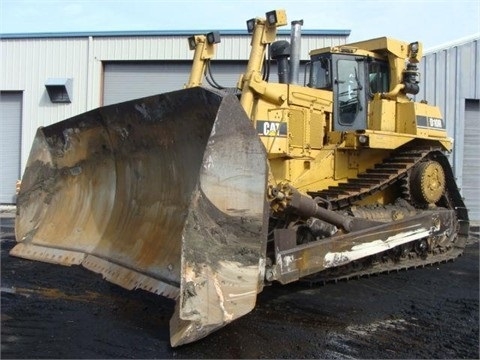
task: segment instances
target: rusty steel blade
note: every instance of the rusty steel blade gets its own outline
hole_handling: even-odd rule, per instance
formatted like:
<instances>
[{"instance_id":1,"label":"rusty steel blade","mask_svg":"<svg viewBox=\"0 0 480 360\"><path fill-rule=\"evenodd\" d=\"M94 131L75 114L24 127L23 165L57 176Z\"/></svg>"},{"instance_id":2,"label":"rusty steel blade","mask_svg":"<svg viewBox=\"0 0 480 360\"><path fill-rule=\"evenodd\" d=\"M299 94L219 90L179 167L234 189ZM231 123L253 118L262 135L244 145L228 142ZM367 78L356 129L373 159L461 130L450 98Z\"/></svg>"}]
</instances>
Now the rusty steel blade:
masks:
<instances>
[{"instance_id":1,"label":"rusty steel blade","mask_svg":"<svg viewBox=\"0 0 480 360\"><path fill-rule=\"evenodd\" d=\"M142 289L178 300L171 322L171 344L175 346L194 341L253 309L257 293L262 289L266 242L266 183L267 175L266 152L236 97L197 87L131 101L97 109L38 130L23 177L17 203L16 236L18 242L11 255L65 265L80 264L93 271L102 274L107 280L129 289Z\"/></svg>"},{"instance_id":2,"label":"rusty steel blade","mask_svg":"<svg viewBox=\"0 0 480 360\"><path fill-rule=\"evenodd\" d=\"M195 191L190 205L183 237L181 287L180 299L176 310L182 320L174 325L177 317L173 317L171 324L178 330L171 336L171 344L175 346L195 340L251 311L255 305L257 293L262 290L264 276L268 215L268 206L266 202L267 168L265 150L249 120L239 121L247 116L234 97L223 100L217 113L217 120L214 125L205 152L200 172L199 187Z\"/></svg>"}]
</instances>

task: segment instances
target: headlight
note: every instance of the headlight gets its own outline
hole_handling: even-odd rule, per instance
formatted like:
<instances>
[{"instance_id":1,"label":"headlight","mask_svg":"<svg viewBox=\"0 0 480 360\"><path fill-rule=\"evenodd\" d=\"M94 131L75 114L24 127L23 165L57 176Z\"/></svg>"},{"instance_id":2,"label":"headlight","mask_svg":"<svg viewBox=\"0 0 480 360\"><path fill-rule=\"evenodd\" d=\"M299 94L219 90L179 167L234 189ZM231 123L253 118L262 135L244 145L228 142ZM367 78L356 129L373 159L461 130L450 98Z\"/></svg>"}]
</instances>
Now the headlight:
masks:
<instances>
[{"instance_id":1,"label":"headlight","mask_svg":"<svg viewBox=\"0 0 480 360\"><path fill-rule=\"evenodd\" d=\"M254 31L255 25L255 19L251 19L247 21L247 30L250 34L251 33Z\"/></svg>"},{"instance_id":2,"label":"headlight","mask_svg":"<svg viewBox=\"0 0 480 360\"><path fill-rule=\"evenodd\" d=\"M277 16L277 12L275 10L266 13L266 18L269 25L272 26L276 24L278 20Z\"/></svg>"},{"instance_id":3,"label":"headlight","mask_svg":"<svg viewBox=\"0 0 480 360\"><path fill-rule=\"evenodd\" d=\"M358 140L362 145L366 145L368 142L368 136L366 135L360 135L358 136Z\"/></svg>"},{"instance_id":4,"label":"headlight","mask_svg":"<svg viewBox=\"0 0 480 360\"><path fill-rule=\"evenodd\" d=\"M189 49L191 50L195 50L196 45L196 41L195 36L192 36L188 38Z\"/></svg>"},{"instance_id":5,"label":"headlight","mask_svg":"<svg viewBox=\"0 0 480 360\"><path fill-rule=\"evenodd\" d=\"M213 44L220 43L220 35L218 31L213 31L215 32L211 32L206 35L207 40L208 44Z\"/></svg>"}]
</instances>

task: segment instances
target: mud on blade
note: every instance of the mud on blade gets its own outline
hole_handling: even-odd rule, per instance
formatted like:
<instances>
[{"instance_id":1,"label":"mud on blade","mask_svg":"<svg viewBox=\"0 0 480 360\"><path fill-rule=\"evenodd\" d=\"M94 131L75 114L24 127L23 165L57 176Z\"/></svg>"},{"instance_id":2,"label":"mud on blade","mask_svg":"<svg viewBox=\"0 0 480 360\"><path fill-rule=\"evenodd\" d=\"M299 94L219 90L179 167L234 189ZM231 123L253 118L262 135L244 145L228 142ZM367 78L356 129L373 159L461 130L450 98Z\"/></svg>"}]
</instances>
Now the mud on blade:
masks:
<instances>
[{"instance_id":1,"label":"mud on blade","mask_svg":"<svg viewBox=\"0 0 480 360\"><path fill-rule=\"evenodd\" d=\"M128 289L139 288L178 300L171 322L171 342L173 346L194 341L250 311L254 306L257 293L262 290L266 242L266 209L265 194L267 174L266 153L249 120L235 97L200 88L192 88L136 100L97 109L38 130L23 177L17 204L16 231L17 245L10 253L15 256L65 265L79 264L102 275L108 280Z\"/></svg>"}]
</instances>

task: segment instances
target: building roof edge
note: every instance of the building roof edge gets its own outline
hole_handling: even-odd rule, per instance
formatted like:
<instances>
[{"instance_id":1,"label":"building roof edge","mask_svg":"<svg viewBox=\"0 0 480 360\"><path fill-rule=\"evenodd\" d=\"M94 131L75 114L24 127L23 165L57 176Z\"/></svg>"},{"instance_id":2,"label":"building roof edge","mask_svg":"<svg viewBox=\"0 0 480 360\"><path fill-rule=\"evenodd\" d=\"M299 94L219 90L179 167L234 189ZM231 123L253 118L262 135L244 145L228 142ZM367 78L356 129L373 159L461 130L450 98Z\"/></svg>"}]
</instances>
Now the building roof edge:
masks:
<instances>
[{"instance_id":1,"label":"building roof edge","mask_svg":"<svg viewBox=\"0 0 480 360\"><path fill-rule=\"evenodd\" d=\"M28 33L6 33L0 34L0 39L19 39L42 38L67 38L90 37L114 37L157 36L190 36L196 34L208 33L208 30L152 30L148 31L107 31L63 32L50 32ZM349 36L352 30L338 29L302 29L302 34L312 36ZM247 36L250 34L245 30L231 30L226 29L222 30L217 30L222 35L232 35ZM277 35L289 35L290 31L288 30L280 29Z\"/></svg>"},{"instance_id":2,"label":"building roof edge","mask_svg":"<svg viewBox=\"0 0 480 360\"><path fill-rule=\"evenodd\" d=\"M458 46L464 45L465 44L476 40L480 40L480 33L475 34L460 38L456 40L435 46L424 50L424 55L428 55L428 54L437 52L443 50Z\"/></svg>"}]
</instances>

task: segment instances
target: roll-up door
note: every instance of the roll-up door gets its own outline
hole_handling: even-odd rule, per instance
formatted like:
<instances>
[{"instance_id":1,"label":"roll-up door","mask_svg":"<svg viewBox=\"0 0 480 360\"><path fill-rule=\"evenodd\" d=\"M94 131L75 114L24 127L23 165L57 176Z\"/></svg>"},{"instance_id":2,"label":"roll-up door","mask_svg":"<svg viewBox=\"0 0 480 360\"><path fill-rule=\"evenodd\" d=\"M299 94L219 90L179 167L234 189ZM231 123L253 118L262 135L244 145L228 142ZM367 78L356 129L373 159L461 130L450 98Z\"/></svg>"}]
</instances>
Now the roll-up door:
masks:
<instances>
[{"instance_id":1,"label":"roll-up door","mask_svg":"<svg viewBox=\"0 0 480 360\"><path fill-rule=\"evenodd\" d=\"M477 222L480 221L480 147L479 143L480 135L480 100L465 100L465 119L464 146L462 196L464 196L466 205L469 210L469 219Z\"/></svg>"},{"instance_id":2,"label":"roll-up door","mask_svg":"<svg viewBox=\"0 0 480 360\"><path fill-rule=\"evenodd\" d=\"M20 178L21 158L20 160L21 137L22 101L22 92L8 92L2 91L0 94L0 166L0 203L5 204L14 204L16 201L16 181Z\"/></svg>"},{"instance_id":3,"label":"roll-up door","mask_svg":"<svg viewBox=\"0 0 480 360\"><path fill-rule=\"evenodd\" d=\"M142 97L153 95L165 92L182 89L189 78L191 67L191 62L119 62L105 63L104 72L104 105L107 105ZM241 73L245 71L246 66L246 62L238 62L234 61L226 62L218 62L212 61L211 69L214 80L220 85L226 87L235 87ZM206 80L203 85L208 86Z\"/></svg>"}]
</instances>

